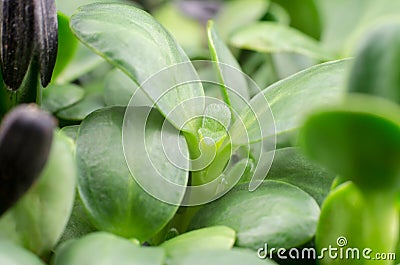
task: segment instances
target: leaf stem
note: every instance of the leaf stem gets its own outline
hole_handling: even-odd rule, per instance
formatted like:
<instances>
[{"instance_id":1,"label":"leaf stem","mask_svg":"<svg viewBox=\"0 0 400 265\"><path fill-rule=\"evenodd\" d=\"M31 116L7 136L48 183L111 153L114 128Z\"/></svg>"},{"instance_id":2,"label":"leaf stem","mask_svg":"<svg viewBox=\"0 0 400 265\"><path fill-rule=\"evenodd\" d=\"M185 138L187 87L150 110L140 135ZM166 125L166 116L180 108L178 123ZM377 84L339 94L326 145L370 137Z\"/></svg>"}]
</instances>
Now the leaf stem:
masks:
<instances>
[{"instance_id":1,"label":"leaf stem","mask_svg":"<svg viewBox=\"0 0 400 265\"><path fill-rule=\"evenodd\" d=\"M391 192L384 193L382 192L368 192L368 194L363 194L365 202L366 209L364 221L365 228L365 235L366 245L374 246L374 252L386 253L390 253L395 251L398 238L399 219L398 212L396 205L396 195ZM390 262L384 262L380 264L390 264Z\"/></svg>"}]
</instances>

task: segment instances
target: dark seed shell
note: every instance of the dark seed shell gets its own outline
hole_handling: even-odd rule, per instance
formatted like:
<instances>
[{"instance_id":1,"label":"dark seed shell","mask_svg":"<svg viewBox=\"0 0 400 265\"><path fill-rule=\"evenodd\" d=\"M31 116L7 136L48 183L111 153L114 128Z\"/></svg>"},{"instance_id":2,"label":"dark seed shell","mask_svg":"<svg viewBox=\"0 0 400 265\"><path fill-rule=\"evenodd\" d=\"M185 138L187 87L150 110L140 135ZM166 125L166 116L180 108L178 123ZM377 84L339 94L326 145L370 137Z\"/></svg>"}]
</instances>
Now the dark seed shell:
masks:
<instances>
[{"instance_id":1,"label":"dark seed shell","mask_svg":"<svg viewBox=\"0 0 400 265\"><path fill-rule=\"evenodd\" d=\"M58 29L57 12L54 0L39 0L35 2L35 29L37 41L39 58L40 69L41 83L44 88L51 82L52 75L56 60L58 48Z\"/></svg>"},{"instance_id":2,"label":"dark seed shell","mask_svg":"<svg viewBox=\"0 0 400 265\"><path fill-rule=\"evenodd\" d=\"M21 85L33 55L34 41L34 0L2 0L1 41L1 66L4 82L12 90L17 90Z\"/></svg>"},{"instance_id":3,"label":"dark seed shell","mask_svg":"<svg viewBox=\"0 0 400 265\"><path fill-rule=\"evenodd\" d=\"M54 118L34 105L20 105L10 112L4 119L0 128L0 216L9 208L31 187L45 166L49 154L52 141L55 122Z\"/></svg>"}]
</instances>

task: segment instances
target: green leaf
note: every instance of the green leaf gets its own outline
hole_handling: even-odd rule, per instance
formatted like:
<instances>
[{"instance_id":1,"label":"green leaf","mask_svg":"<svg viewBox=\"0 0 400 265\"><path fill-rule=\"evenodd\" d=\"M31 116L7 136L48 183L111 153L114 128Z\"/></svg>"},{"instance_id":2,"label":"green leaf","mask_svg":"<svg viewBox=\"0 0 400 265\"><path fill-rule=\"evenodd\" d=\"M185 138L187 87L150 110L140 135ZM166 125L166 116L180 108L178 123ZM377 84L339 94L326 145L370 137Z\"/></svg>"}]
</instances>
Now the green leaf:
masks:
<instances>
[{"instance_id":1,"label":"green leaf","mask_svg":"<svg viewBox=\"0 0 400 265\"><path fill-rule=\"evenodd\" d=\"M319 11L316 4L316 0L303 0L299 1L285 0L275 0L274 2L280 5L282 9L286 12L291 26L312 37L316 39L320 39L321 29L321 21ZM272 13L273 6L271 4L270 9Z\"/></svg>"},{"instance_id":2,"label":"green leaf","mask_svg":"<svg viewBox=\"0 0 400 265\"><path fill-rule=\"evenodd\" d=\"M273 58L270 54L253 52L249 56L247 60L242 63L242 70L252 78L259 88L264 88L272 84L280 79L277 74L273 60ZM255 87L249 87L250 98L252 97L260 92L258 89L254 90Z\"/></svg>"},{"instance_id":3,"label":"green leaf","mask_svg":"<svg viewBox=\"0 0 400 265\"><path fill-rule=\"evenodd\" d=\"M63 233L57 245L65 241L72 239L77 239L83 236L92 232L96 231L95 227L92 225L84 207L80 198L79 199L79 194L76 194L75 200L73 208L67 224Z\"/></svg>"},{"instance_id":4,"label":"green leaf","mask_svg":"<svg viewBox=\"0 0 400 265\"><path fill-rule=\"evenodd\" d=\"M137 170L132 172L140 177L147 177L152 180L158 176L152 174L152 167L142 162L147 157L146 150L141 151L140 146L145 138L129 136L135 150L134 154L127 153L126 162L122 144L122 125L126 108L118 107L101 109L91 114L81 122L77 143L77 149L76 153L80 175L79 180L79 193L93 223L97 229L111 232L128 238L135 237L142 241L146 240L158 232L174 215L178 207L163 202L151 196L139 186L131 174L126 163L134 163ZM163 152L163 148L160 144L160 130L163 123L160 115L155 112L147 119L146 138L147 147L157 164L162 167L163 179L182 185L187 185L188 173L177 168L168 161ZM181 200L185 191L184 186L171 195L177 200ZM166 192L173 193L158 182L155 182L158 189L162 189ZM170 153L175 155L181 151L169 148ZM141 118L139 110L137 110L134 117ZM135 130L140 131L144 129L137 125ZM168 134L175 132L163 132Z\"/></svg>"},{"instance_id":5,"label":"green leaf","mask_svg":"<svg viewBox=\"0 0 400 265\"><path fill-rule=\"evenodd\" d=\"M49 86L43 89L42 108L50 112L54 113L72 105L78 102L83 99L85 93L83 89L76 85L70 84L62 85L50 84Z\"/></svg>"},{"instance_id":6,"label":"green leaf","mask_svg":"<svg viewBox=\"0 0 400 265\"><path fill-rule=\"evenodd\" d=\"M180 6L181 2L169 2L167 1L164 5L152 11L152 15L175 37L178 42L184 49L189 55L198 55L202 53L204 49L204 41L206 37L204 33L203 26L195 19L190 17L185 14Z\"/></svg>"},{"instance_id":7,"label":"green leaf","mask_svg":"<svg viewBox=\"0 0 400 265\"><path fill-rule=\"evenodd\" d=\"M176 115L167 118L180 130L184 123L188 126L181 129L195 134L198 127L192 123L186 124L186 121L201 113L203 108L197 104L186 104L183 108L182 103L187 100L203 97L204 93L201 84L197 82L181 85L177 85L186 81L198 80L197 73L190 63L182 64L169 70L159 71L179 63L189 62L188 58L168 32L152 17L144 11L129 5L113 4L92 4L80 8L71 18L71 27L78 38L85 44L124 72L137 83L141 85L145 92L156 104L162 114L167 115L173 110L184 108ZM151 75L158 73L155 77L147 80Z\"/></svg>"},{"instance_id":8,"label":"green leaf","mask_svg":"<svg viewBox=\"0 0 400 265\"><path fill-rule=\"evenodd\" d=\"M103 59L81 43L79 43L75 55L71 60L66 66L64 70L58 75L55 81L58 84L65 84L69 83L86 74L94 69L103 63L105 63Z\"/></svg>"},{"instance_id":9,"label":"green leaf","mask_svg":"<svg viewBox=\"0 0 400 265\"><path fill-rule=\"evenodd\" d=\"M189 164L189 155L188 146L184 138L177 129L165 120L156 109L147 107L128 107L125 114L122 131L123 137L124 155L128 166L135 179L147 193L152 195L151 199L156 200L155 206L146 208L151 209L157 208L160 215L164 211L164 218L171 218L177 209L177 207L183 203L183 198L187 188ZM142 204L138 208L138 214L143 215L142 210ZM144 221L147 228L148 226L148 220ZM160 220L162 216L158 216Z\"/></svg>"},{"instance_id":10,"label":"green leaf","mask_svg":"<svg viewBox=\"0 0 400 265\"><path fill-rule=\"evenodd\" d=\"M298 187L308 193L316 200L320 206L329 192L333 181L336 175L326 170L319 165L312 162L306 157L302 153L298 148L284 148L276 151L272 165L267 177L268 180L276 180L288 183Z\"/></svg>"},{"instance_id":11,"label":"green leaf","mask_svg":"<svg viewBox=\"0 0 400 265\"><path fill-rule=\"evenodd\" d=\"M240 66L230 51L217 32L212 21L209 21L207 26L208 42L210 52L212 60L216 62L215 67L219 77L220 78L222 93L224 100L227 104L238 110L243 108L244 100L249 100L250 98L246 79L244 73L242 73Z\"/></svg>"},{"instance_id":12,"label":"green leaf","mask_svg":"<svg viewBox=\"0 0 400 265\"><path fill-rule=\"evenodd\" d=\"M239 177L240 175L240 181L236 184L248 183L251 179L254 173L254 164L253 159L244 158L230 166L228 163L228 166L226 170L226 178L224 179L236 179L238 175Z\"/></svg>"},{"instance_id":13,"label":"green leaf","mask_svg":"<svg viewBox=\"0 0 400 265\"><path fill-rule=\"evenodd\" d=\"M400 170L400 108L389 101L370 96L358 95L348 96L345 102L336 107L326 108L310 116L305 123L301 133L301 142L307 154L311 158L333 171L352 181L363 190L373 190L398 191L400 186L400 180L399 176Z\"/></svg>"},{"instance_id":14,"label":"green leaf","mask_svg":"<svg viewBox=\"0 0 400 265\"><path fill-rule=\"evenodd\" d=\"M54 259L54 265L66 265L89 264L111 265L115 264L122 265L162 265L165 258L164 252L162 248L148 247L141 247L130 241L108 233L102 232L96 232L77 240L68 241L61 245L56 251Z\"/></svg>"},{"instance_id":15,"label":"green leaf","mask_svg":"<svg viewBox=\"0 0 400 265\"><path fill-rule=\"evenodd\" d=\"M339 101L344 94L344 83L346 76L346 71L349 63L348 59L326 63L311 67L276 83L267 88L253 98L250 103L252 109L246 108L240 115L243 122L244 126L237 122L231 127L230 132L234 142L238 144L246 142L244 138L248 135L250 142L255 142L261 140L261 136L268 137L292 132L298 129L307 115L316 108ZM272 111L276 131L272 132L270 126L271 123L260 122L265 119L271 121L269 107Z\"/></svg>"},{"instance_id":16,"label":"green leaf","mask_svg":"<svg viewBox=\"0 0 400 265\"><path fill-rule=\"evenodd\" d=\"M81 121L91 113L104 107L105 107L105 104L103 100L103 96L100 94L95 94L87 95L80 101L75 104L56 113L56 116L62 119L76 121Z\"/></svg>"},{"instance_id":17,"label":"green leaf","mask_svg":"<svg viewBox=\"0 0 400 265\"><path fill-rule=\"evenodd\" d=\"M354 48L358 43L361 37L372 28L383 21L394 20L399 20L398 14L400 11L400 2L391 0L373 1L375 0L352 0L354 1L339 0L333 1L319 0L315 2L319 8L319 12L321 15L321 20L323 26L321 40L324 46L342 56L348 56L352 54Z\"/></svg>"},{"instance_id":18,"label":"green leaf","mask_svg":"<svg viewBox=\"0 0 400 265\"><path fill-rule=\"evenodd\" d=\"M322 207L316 235L316 241L317 253L321 253L322 249L331 246L341 251L348 253L350 249L358 249L360 259L333 259L327 255L319 261L324 265L329 265L377 264L388 265L393 263L393 261L387 260L366 260L362 255L364 249L368 248L372 250L372 253L367 253L372 259L376 253L394 253L396 245L398 233L398 213L393 194L377 193L373 193L364 194L351 182L346 182L333 191L327 198Z\"/></svg>"},{"instance_id":19,"label":"green leaf","mask_svg":"<svg viewBox=\"0 0 400 265\"><path fill-rule=\"evenodd\" d=\"M32 253L24 249L23 248L13 244L10 242L4 240L0 240L0 264L9 265L44 265L44 263L36 256Z\"/></svg>"},{"instance_id":20,"label":"green leaf","mask_svg":"<svg viewBox=\"0 0 400 265\"><path fill-rule=\"evenodd\" d=\"M10 209L0 218L0 238L5 238L25 247L35 253L40 255L47 254L57 242L61 235L66 225L72 209L75 194L76 172L75 160L73 154L73 146L72 141L61 133L56 133L53 140L51 152L46 166L36 184Z\"/></svg>"},{"instance_id":21,"label":"green leaf","mask_svg":"<svg viewBox=\"0 0 400 265\"><path fill-rule=\"evenodd\" d=\"M259 22L243 27L231 36L230 41L234 46L243 49L253 50L258 52L275 53L283 52L292 53L297 53L321 60L328 60L334 57L320 45L318 41L293 28L274 22Z\"/></svg>"},{"instance_id":22,"label":"green leaf","mask_svg":"<svg viewBox=\"0 0 400 265\"><path fill-rule=\"evenodd\" d=\"M400 45L400 23L387 23L375 28L360 44L355 59L350 76L349 85L349 92L364 93L383 97L390 100L400 103L400 79L397 77L400 70L400 51L398 48Z\"/></svg>"},{"instance_id":23,"label":"green leaf","mask_svg":"<svg viewBox=\"0 0 400 265\"><path fill-rule=\"evenodd\" d=\"M317 59L312 58L298 53L274 53L269 55L272 57L274 69L279 79L283 79L289 77L289 76L297 73L315 65L319 63Z\"/></svg>"},{"instance_id":24,"label":"green leaf","mask_svg":"<svg viewBox=\"0 0 400 265\"><path fill-rule=\"evenodd\" d=\"M266 15L267 18L271 18L267 20L277 21L279 24L288 25L290 24L291 20L290 14L289 13L284 7L277 3L273 2L272 2L269 7L268 12Z\"/></svg>"},{"instance_id":25,"label":"green leaf","mask_svg":"<svg viewBox=\"0 0 400 265\"><path fill-rule=\"evenodd\" d=\"M244 264L249 265L272 265L277 264L271 260L262 260L258 258L256 252L242 249L224 250L210 250L205 250L196 252L192 252L189 254L185 255L173 260L173 262L169 262L167 259L166 265L194 265L215 264L219 264L242 265Z\"/></svg>"},{"instance_id":26,"label":"green leaf","mask_svg":"<svg viewBox=\"0 0 400 265\"><path fill-rule=\"evenodd\" d=\"M201 128L199 130L200 139L204 139L204 137L208 137L212 138L215 142L217 144L225 138L228 129L230 125L231 119L231 113L229 109L226 105L213 103L207 106L205 110Z\"/></svg>"},{"instance_id":27,"label":"green leaf","mask_svg":"<svg viewBox=\"0 0 400 265\"><path fill-rule=\"evenodd\" d=\"M148 98L135 82L119 69L114 69L107 74L104 81L104 101L107 106L127 106L134 93L135 95L135 101L141 106L152 106L152 102Z\"/></svg>"},{"instance_id":28,"label":"green leaf","mask_svg":"<svg viewBox=\"0 0 400 265\"><path fill-rule=\"evenodd\" d=\"M104 102L103 91L103 79L90 82L83 87L84 91L84 95L83 99L79 101L74 104L62 109L56 113L56 116L60 118L65 120L80 121L82 120L91 113L102 108L106 106Z\"/></svg>"},{"instance_id":29,"label":"green leaf","mask_svg":"<svg viewBox=\"0 0 400 265\"><path fill-rule=\"evenodd\" d=\"M72 1L56 0L56 5L58 9L60 11L68 16L70 16L81 6L96 2L118 3L126 3L135 4L128 0L76 0Z\"/></svg>"},{"instance_id":30,"label":"green leaf","mask_svg":"<svg viewBox=\"0 0 400 265\"><path fill-rule=\"evenodd\" d=\"M69 17L58 11L58 46L57 57L55 67L53 72L52 81L57 80L57 78L67 66L74 56L77 50L78 45L78 41L71 31L69 25Z\"/></svg>"},{"instance_id":31,"label":"green leaf","mask_svg":"<svg viewBox=\"0 0 400 265\"><path fill-rule=\"evenodd\" d=\"M269 180L275 180L288 183L298 187L312 196L320 206L329 193L333 181L336 175L329 172L320 166L310 161L300 152L299 148L290 147L281 149L275 151L274 160L266 178Z\"/></svg>"},{"instance_id":32,"label":"green leaf","mask_svg":"<svg viewBox=\"0 0 400 265\"><path fill-rule=\"evenodd\" d=\"M236 187L223 197L204 206L193 219L191 225L192 229L214 225L224 225L233 228L237 233L237 246L255 249L262 247L266 241L270 247L283 247L287 248L299 246L309 241L315 234L319 213L319 207L313 198L303 191L296 187L286 183L275 181L265 181L254 191L249 193L247 184L241 185Z\"/></svg>"},{"instance_id":33,"label":"green leaf","mask_svg":"<svg viewBox=\"0 0 400 265\"><path fill-rule=\"evenodd\" d=\"M179 260L183 256L185 256L193 252L201 252L205 250L227 250L232 248L235 241L235 231L228 227L222 226L213 226L188 232L166 241L161 245L165 250L170 263L175 264L175 259Z\"/></svg>"},{"instance_id":34,"label":"green leaf","mask_svg":"<svg viewBox=\"0 0 400 265\"><path fill-rule=\"evenodd\" d=\"M76 142L77 137L79 129L79 125L72 125L70 126L66 126L62 128L61 127L61 132L71 139L75 142Z\"/></svg>"},{"instance_id":35,"label":"green leaf","mask_svg":"<svg viewBox=\"0 0 400 265\"><path fill-rule=\"evenodd\" d=\"M254 154L256 167L253 179L249 186L250 190L255 189L259 183L263 180L270 164L265 162L272 161L273 153L268 156L266 152L260 152L260 150L273 151L276 147L276 142L281 145L285 142L292 142L296 141L298 130L306 116L317 107L326 104L331 104L340 99L344 93L344 82L348 62L344 60L326 63L312 67L280 81L272 85L253 97L247 107L242 110L239 117L229 130L231 142L234 147L259 142L257 148L258 152Z\"/></svg>"},{"instance_id":36,"label":"green leaf","mask_svg":"<svg viewBox=\"0 0 400 265\"><path fill-rule=\"evenodd\" d=\"M216 27L221 34L222 38L225 40L234 32L238 29L242 27L260 19L267 12L270 2L269 0L249 0L245 1L239 0L234 0L232 1L225 1L222 6L220 11L215 19Z\"/></svg>"}]
</instances>

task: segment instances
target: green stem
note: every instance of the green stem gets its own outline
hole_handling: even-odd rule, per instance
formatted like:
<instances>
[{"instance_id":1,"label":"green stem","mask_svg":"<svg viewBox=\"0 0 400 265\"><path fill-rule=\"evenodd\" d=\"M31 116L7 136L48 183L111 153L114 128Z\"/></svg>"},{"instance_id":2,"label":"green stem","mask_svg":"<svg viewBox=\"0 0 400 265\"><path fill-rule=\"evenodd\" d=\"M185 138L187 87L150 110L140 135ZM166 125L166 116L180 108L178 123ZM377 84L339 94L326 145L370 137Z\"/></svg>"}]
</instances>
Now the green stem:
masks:
<instances>
[{"instance_id":1,"label":"green stem","mask_svg":"<svg viewBox=\"0 0 400 265\"><path fill-rule=\"evenodd\" d=\"M197 136L193 134L187 132L183 132L183 134L186 140L188 146L190 158L193 159L195 159L201 155L201 153L199 147L199 140Z\"/></svg>"},{"instance_id":2,"label":"green stem","mask_svg":"<svg viewBox=\"0 0 400 265\"><path fill-rule=\"evenodd\" d=\"M187 232L188 229L191 221L196 214L201 208L203 206L181 206L178 212L175 216L172 222L172 227L177 229L180 234Z\"/></svg>"},{"instance_id":3,"label":"green stem","mask_svg":"<svg viewBox=\"0 0 400 265\"><path fill-rule=\"evenodd\" d=\"M188 230L190 223L192 219L202 206L181 206L171 221L159 232L151 239L149 243L154 246L160 245L161 244L168 239L167 237L169 232L173 229L177 229L178 235L185 233Z\"/></svg>"},{"instance_id":4,"label":"green stem","mask_svg":"<svg viewBox=\"0 0 400 265\"><path fill-rule=\"evenodd\" d=\"M17 92L17 104L28 103L35 103L41 106L42 93L42 89L39 80L39 66L38 62L37 57L34 57L29 67L27 75L24 80L21 86Z\"/></svg>"},{"instance_id":5,"label":"green stem","mask_svg":"<svg viewBox=\"0 0 400 265\"><path fill-rule=\"evenodd\" d=\"M3 81L3 79L0 70L0 119L10 110L19 104L26 103L35 103L41 106L42 92L42 88L39 82L39 65L36 58L34 58L31 63L29 67L28 72L20 88L16 91L12 91L7 88Z\"/></svg>"},{"instance_id":6,"label":"green stem","mask_svg":"<svg viewBox=\"0 0 400 265\"><path fill-rule=\"evenodd\" d=\"M226 166L226 165L229 161L231 154L231 146L229 145L225 145L224 147L219 150L218 150L216 155L214 159L210 165L206 168L202 170L198 171L192 172L192 181L193 185L201 185L212 181L218 177L220 176Z\"/></svg>"},{"instance_id":7,"label":"green stem","mask_svg":"<svg viewBox=\"0 0 400 265\"><path fill-rule=\"evenodd\" d=\"M365 226L364 235L366 247L372 248L375 253L394 253L396 249L396 245L398 240L398 235L399 221L398 210L396 206L396 195L390 192L385 193L381 192L368 192L368 194L364 194L365 206L366 208L365 215L362 221ZM391 261L381 261L375 264L391 264Z\"/></svg>"},{"instance_id":8,"label":"green stem","mask_svg":"<svg viewBox=\"0 0 400 265\"><path fill-rule=\"evenodd\" d=\"M17 93L6 88L4 85L1 86L0 91L0 118L1 118L11 109L16 105L17 105ZM1 81L2 85L3 84L2 80Z\"/></svg>"}]
</instances>

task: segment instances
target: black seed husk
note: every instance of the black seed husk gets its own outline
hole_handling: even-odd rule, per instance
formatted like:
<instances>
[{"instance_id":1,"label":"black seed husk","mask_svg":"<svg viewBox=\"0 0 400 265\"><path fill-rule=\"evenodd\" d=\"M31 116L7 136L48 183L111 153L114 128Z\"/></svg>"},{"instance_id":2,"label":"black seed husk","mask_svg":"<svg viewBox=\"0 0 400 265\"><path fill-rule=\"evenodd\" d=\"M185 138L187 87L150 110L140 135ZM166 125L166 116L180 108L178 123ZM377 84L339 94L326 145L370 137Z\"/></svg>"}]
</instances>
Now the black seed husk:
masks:
<instances>
[{"instance_id":1,"label":"black seed husk","mask_svg":"<svg viewBox=\"0 0 400 265\"><path fill-rule=\"evenodd\" d=\"M34 41L34 0L2 0L1 40L1 66L4 82L12 90L17 90L21 85L28 68L30 62L33 55Z\"/></svg>"},{"instance_id":2,"label":"black seed husk","mask_svg":"<svg viewBox=\"0 0 400 265\"><path fill-rule=\"evenodd\" d=\"M58 29L57 12L54 0L36 0L35 3L35 29L37 41L37 46L39 57L41 83L44 88L50 83L56 60L58 48Z\"/></svg>"},{"instance_id":3,"label":"black seed husk","mask_svg":"<svg viewBox=\"0 0 400 265\"><path fill-rule=\"evenodd\" d=\"M17 107L5 116L0 128L0 215L16 203L21 196L31 187L42 171L47 161L51 146L55 124L54 118L47 113L41 110L33 104L27 105L24 104Z\"/></svg>"}]
</instances>

